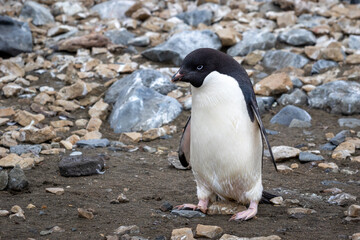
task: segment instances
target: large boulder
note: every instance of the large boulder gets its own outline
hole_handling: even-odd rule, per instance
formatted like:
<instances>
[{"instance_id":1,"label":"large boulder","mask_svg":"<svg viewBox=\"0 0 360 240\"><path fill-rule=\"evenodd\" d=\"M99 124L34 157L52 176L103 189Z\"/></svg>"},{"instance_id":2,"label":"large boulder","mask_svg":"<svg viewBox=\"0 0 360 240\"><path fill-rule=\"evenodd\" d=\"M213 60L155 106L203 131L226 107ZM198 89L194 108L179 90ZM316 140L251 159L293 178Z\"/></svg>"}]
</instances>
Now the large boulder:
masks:
<instances>
[{"instance_id":1,"label":"large boulder","mask_svg":"<svg viewBox=\"0 0 360 240\"><path fill-rule=\"evenodd\" d=\"M20 22L6 16L0 16L0 57L2 52L6 54L6 55L15 56L23 52L31 52L33 44L32 39L32 35L28 23L24 22Z\"/></svg>"},{"instance_id":2,"label":"large boulder","mask_svg":"<svg viewBox=\"0 0 360 240\"><path fill-rule=\"evenodd\" d=\"M205 30L201 31L198 30L194 31L185 31L175 34L171 37L165 42L153 48L148 49L142 52L143 56L153 61L160 62L171 62L178 67L186 56L188 54L194 50L200 48L207 48L220 49L222 45L220 40L218 36L213 32L209 30Z\"/></svg>"},{"instance_id":3,"label":"large boulder","mask_svg":"<svg viewBox=\"0 0 360 240\"><path fill-rule=\"evenodd\" d=\"M287 105L278 112L270 121L270 123L274 124L278 124L288 126L290 126L291 122L295 119L310 123L312 118L311 117L306 111L298 107L291 105Z\"/></svg>"},{"instance_id":4,"label":"large boulder","mask_svg":"<svg viewBox=\"0 0 360 240\"><path fill-rule=\"evenodd\" d=\"M305 66L309 61L308 59L300 55L290 52L288 52L280 50L274 50L266 52L262 61L262 65L266 68L273 70L279 70L286 67L290 67L301 68Z\"/></svg>"},{"instance_id":5,"label":"large boulder","mask_svg":"<svg viewBox=\"0 0 360 240\"><path fill-rule=\"evenodd\" d=\"M54 18L49 9L43 5L36 2L30 1L26 1L21 11L20 16L21 17L25 19L30 18L32 19L32 23L37 26L44 25L54 22Z\"/></svg>"}]
</instances>

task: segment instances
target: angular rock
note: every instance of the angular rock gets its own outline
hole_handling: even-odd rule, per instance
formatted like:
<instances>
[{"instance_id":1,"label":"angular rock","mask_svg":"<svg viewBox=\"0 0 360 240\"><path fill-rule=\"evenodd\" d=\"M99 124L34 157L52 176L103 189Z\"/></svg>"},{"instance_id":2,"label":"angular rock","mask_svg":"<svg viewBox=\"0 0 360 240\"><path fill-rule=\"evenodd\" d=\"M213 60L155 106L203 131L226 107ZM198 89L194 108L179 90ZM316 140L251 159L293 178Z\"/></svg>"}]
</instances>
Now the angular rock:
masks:
<instances>
[{"instance_id":1,"label":"angular rock","mask_svg":"<svg viewBox=\"0 0 360 240\"><path fill-rule=\"evenodd\" d=\"M131 45L141 47L145 47L149 45L150 43L150 38L147 36L139 36L141 37L136 37L128 40L127 43L129 45Z\"/></svg>"},{"instance_id":2,"label":"angular rock","mask_svg":"<svg viewBox=\"0 0 360 240\"><path fill-rule=\"evenodd\" d=\"M20 191L28 187L29 183L23 171L18 164L9 172L9 176L8 189L16 191Z\"/></svg>"},{"instance_id":3,"label":"angular rock","mask_svg":"<svg viewBox=\"0 0 360 240\"><path fill-rule=\"evenodd\" d=\"M168 135L176 133L176 126L164 126L160 128L156 128L150 129L146 131L142 134L142 141L151 141L166 135Z\"/></svg>"},{"instance_id":4,"label":"angular rock","mask_svg":"<svg viewBox=\"0 0 360 240\"><path fill-rule=\"evenodd\" d=\"M33 167L35 160L31 158L23 158L17 155L17 154L12 153L0 159L0 166L3 167L13 167L17 165L18 165L23 169L27 169Z\"/></svg>"},{"instance_id":5,"label":"angular rock","mask_svg":"<svg viewBox=\"0 0 360 240\"><path fill-rule=\"evenodd\" d=\"M341 131L334 136L334 137L329 140L331 144L335 145L336 146L337 146L343 142L345 141L346 137L350 135L350 134L349 130L343 130Z\"/></svg>"},{"instance_id":6,"label":"angular rock","mask_svg":"<svg viewBox=\"0 0 360 240\"><path fill-rule=\"evenodd\" d=\"M10 219L14 217L18 217L23 219L25 220L24 212L20 206L16 205L15 205L10 209L12 210L10 210L13 214L9 216Z\"/></svg>"},{"instance_id":7,"label":"angular rock","mask_svg":"<svg viewBox=\"0 0 360 240\"><path fill-rule=\"evenodd\" d=\"M8 175L7 171L3 170L0 170L0 191L4 190L7 186L8 184Z\"/></svg>"},{"instance_id":8,"label":"angular rock","mask_svg":"<svg viewBox=\"0 0 360 240\"><path fill-rule=\"evenodd\" d=\"M291 215L296 214L311 214L316 213L316 211L312 209L306 208L289 208L287 211L287 213Z\"/></svg>"},{"instance_id":9,"label":"angular rock","mask_svg":"<svg viewBox=\"0 0 360 240\"><path fill-rule=\"evenodd\" d=\"M356 233L355 233L351 236L351 240L360 240L360 232Z\"/></svg>"},{"instance_id":10,"label":"angular rock","mask_svg":"<svg viewBox=\"0 0 360 240\"><path fill-rule=\"evenodd\" d=\"M114 233L121 236L121 235L128 234L132 234L139 233L140 231L139 227L135 225L132 225L128 226L121 226L114 231Z\"/></svg>"},{"instance_id":11,"label":"angular rock","mask_svg":"<svg viewBox=\"0 0 360 240\"><path fill-rule=\"evenodd\" d=\"M333 159L340 160L345 160L346 158L351 156L351 154L355 153L355 144L351 142L345 141L347 142L343 142L336 147L333 152L331 156Z\"/></svg>"},{"instance_id":12,"label":"angular rock","mask_svg":"<svg viewBox=\"0 0 360 240\"><path fill-rule=\"evenodd\" d=\"M109 104L105 103L102 97L101 99L94 104L90 109L88 113L93 118L99 118L103 120L105 120L107 116L107 113L109 108Z\"/></svg>"},{"instance_id":13,"label":"angular rock","mask_svg":"<svg viewBox=\"0 0 360 240\"><path fill-rule=\"evenodd\" d=\"M171 212L171 214L187 218L201 217L205 217L206 215L203 213L198 211L188 210L183 210L173 209Z\"/></svg>"},{"instance_id":14,"label":"angular rock","mask_svg":"<svg viewBox=\"0 0 360 240\"><path fill-rule=\"evenodd\" d=\"M320 146L320 150L329 151L331 151L335 149L336 147L337 146L330 143L325 143L327 144L324 144Z\"/></svg>"},{"instance_id":15,"label":"angular rock","mask_svg":"<svg viewBox=\"0 0 360 240\"><path fill-rule=\"evenodd\" d=\"M153 61L160 62L171 62L177 66L179 66L187 54L198 48L206 48L221 49L221 42L218 36L213 32L209 30L204 30L202 31L184 31L180 33L177 33L172 36L165 42L153 48L148 49L142 52L143 56ZM201 39L201 41L198 40Z\"/></svg>"},{"instance_id":16,"label":"angular rock","mask_svg":"<svg viewBox=\"0 0 360 240\"><path fill-rule=\"evenodd\" d=\"M343 61L345 57L345 53L343 52L341 43L337 42L331 42L325 49L321 49L321 57L328 60L332 60L334 61L341 62Z\"/></svg>"},{"instance_id":17,"label":"angular rock","mask_svg":"<svg viewBox=\"0 0 360 240\"><path fill-rule=\"evenodd\" d=\"M8 83L10 84L6 84L2 89L4 96L8 98L13 97L15 97L22 93L24 90L20 85L13 83Z\"/></svg>"},{"instance_id":18,"label":"angular rock","mask_svg":"<svg viewBox=\"0 0 360 240\"><path fill-rule=\"evenodd\" d=\"M24 110L23 111L19 110L20 111L17 111L14 117L14 120L20 124L20 125L24 126L28 126L30 123L35 124L36 124L44 120L45 118L45 116L41 114L36 114L36 115L31 113Z\"/></svg>"},{"instance_id":19,"label":"angular rock","mask_svg":"<svg viewBox=\"0 0 360 240\"><path fill-rule=\"evenodd\" d=\"M196 27L201 23L205 24L206 25L210 25L212 20L213 15L211 11L207 10L193 10L193 11L181 13L175 16L178 18L184 21L187 24Z\"/></svg>"},{"instance_id":20,"label":"angular rock","mask_svg":"<svg viewBox=\"0 0 360 240\"><path fill-rule=\"evenodd\" d=\"M301 151L301 150L298 149L293 147L287 146L275 146L271 148L273 149L272 150L274 155L275 161L280 161L286 159L298 157Z\"/></svg>"},{"instance_id":21,"label":"angular rock","mask_svg":"<svg viewBox=\"0 0 360 240\"><path fill-rule=\"evenodd\" d=\"M124 1L111 0L109 1L103 2L95 5L90 9L98 13L102 19L116 19L123 20L126 18L125 14L127 10L135 4L135 1L124 0Z\"/></svg>"},{"instance_id":22,"label":"angular rock","mask_svg":"<svg viewBox=\"0 0 360 240\"><path fill-rule=\"evenodd\" d=\"M302 91L302 90L297 88L292 92L289 94L282 94L280 98L278 99L277 100L278 103L282 105L298 105L303 106L307 104L308 100L307 94Z\"/></svg>"},{"instance_id":23,"label":"angular rock","mask_svg":"<svg viewBox=\"0 0 360 240\"><path fill-rule=\"evenodd\" d=\"M91 90L84 81L80 80L77 80L76 83L72 84L72 85L61 88L58 93L61 99L68 100L74 99L80 97L87 95L87 93Z\"/></svg>"},{"instance_id":24,"label":"angular rock","mask_svg":"<svg viewBox=\"0 0 360 240\"><path fill-rule=\"evenodd\" d=\"M296 46L313 45L316 43L316 39L315 35L311 32L305 29L291 29L291 30L283 32L280 33L279 37L278 37L281 42L284 42L290 45Z\"/></svg>"},{"instance_id":25,"label":"angular rock","mask_svg":"<svg viewBox=\"0 0 360 240\"><path fill-rule=\"evenodd\" d=\"M340 126L341 127L346 127L353 128L360 127L360 119L352 118L340 118L339 120L338 118L338 123Z\"/></svg>"},{"instance_id":26,"label":"angular rock","mask_svg":"<svg viewBox=\"0 0 360 240\"><path fill-rule=\"evenodd\" d=\"M352 204L353 205L349 206L348 211L347 209L346 215L350 217L360 217L360 205Z\"/></svg>"},{"instance_id":27,"label":"angular rock","mask_svg":"<svg viewBox=\"0 0 360 240\"><path fill-rule=\"evenodd\" d=\"M101 34L97 33L93 33L91 34L85 35L78 37L73 37L60 41L55 48L55 50L65 51L72 52L76 52L78 49L83 48L89 49L93 47L106 47L110 42L110 40L106 37Z\"/></svg>"},{"instance_id":28,"label":"angular rock","mask_svg":"<svg viewBox=\"0 0 360 240\"><path fill-rule=\"evenodd\" d=\"M106 147L110 145L110 141L108 139L104 138L105 139L90 139L77 141L76 144L78 147L82 147L95 148L99 147L101 148Z\"/></svg>"},{"instance_id":29,"label":"angular rock","mask_svg":"<svg viewBox=\"0 0 360 240\"><path fill-rule=\"evenodd\" d=\"M123 132L125 133L121 133L120 136L119 141L129 144L130 143L136 143L140 141L141 139L142 141L142 134L137 132Z\"/></svg>"},{"instance_id":30,"label":"angular rock","mask_svg":"<svg viewBox=\"0 0 360 240\"><path fill-rule=\"evenodd\" d=\"M244 56L253 51L258 49L259 50L267 50L272 48L275 47L276 39L275 35L270 32L266 31L256 30L250 30L243 33L243 39L235 45L227 50L227 54L231 55L232 56Z\"/></svg>"},{"instance_id":31,"label":"angular rock","mask_svg":"<svg viewBox=\"0 0 360 240\"><path fill-rule=\"evenodd\" d=\"M332 169L336 171L338 171L339 168L337 164L332 162L323 162L325 163L320 163L319 162L318 167L325 169Z\"/></svg>"},{"instance_id":32,"label":"angular rock","mask_svg":"<svg viewBox=\"0 0 360 240\"><path fill-rule=\"evenodd\" d=\"M10 152L12 153L16 153L17 155L21 155L25 153L31 153L35 155L37 155L41 152L42 148L42 146L40 145L17 145L15 146L11 146L10 148Z\"/></svg>"},{"instance_id":33,"label":"angular rock","mask_svg":"<svg viewBox=\"0 0 360 240\"><path fill-rule=\"evenodd\" d=\"M67 177L71 177L86 176L95 174L99 174L103 169L104 167L104 157L102 156L86 156L80 155L82 156L73 156L63 157L59 163L60 176L61 175Z\"/></svg>"},{"instance_id":34,"label":"angular rock","mask_svg":"<svg viewBox=\"0 0 360 240\"><path fill-rule=\"evenodd\" d=\"M226 28L222 29L216 30L216 33L219 37L223 46L231 46L235 44L236 44L236 36L233 30L229 28Z\"/></svg>"},{"instance_id":35,"label":"angular rock","mask_svg":"<svg viewBox=\"0 0 360 240\"><path fill-rule=\"evenodd\" d=\"M89 120L87 127L86 126L86 130L90 132L93 131L99 131L100 128L102 124L102 122L99 118L93 117Z\"/></svg>"},{"instance_id":36,"label":"angular rock","mask_svg":"<svg viewBox=\"0 0 360 240\"><path fill-rule=\"evenodd\" d=\"M105 36L110 39L111 42L118 45L128 45L130 40L136 37L136 35L130 32L125 29L121 29L123 30L109 30L105 32Z\"/></svg>"},{"instance_id":37,"label":"angular rock","mask_svg":"<svg viewBox=\"0 0 360 240\"><path fill-rule=\"evenodd\" d=\"M311 74L318 74L327 70L331 68L338 67L339 65L338 63L334 61L326 60L321 59L321 60L316 61L313 65L311 70Z\"/></svg>"},{"instance_id":38,"label":"angular rock","mask_svg":"<svg viewBox=\"0 0 360 240\"><path fill-rule=\"evenodd\" d=\"M193 240L195 239L193 235L192 229L190 228L182 228L178 229L173 229L172 232L171 236L171 240Z\"/></svg>"},{"instance_id":39,"label":"angular rock","mask_svg":"<svg viewBox=\"0 0 360 240\"><path fill-rule=\"evenodd\" d=\"M287 52L280 50L273 50L266 52L262 61L262 65L266 68L273 70L279 70L283 68L288 67L303 68L309 61L308 59L300 55L291 52Z\"/></svg>"},{"instance_id":40,"label":"angular rock","mask_svg":"<svg viewBox=\"0 0 360 240\"><path fill-rule=\"evenodd\" d=\"M293 88L293 84L289 77L286 73L275 73L263 79L254 85L254 88L255 94L263 95L267 96L271 95L275 95L287 92Z\"/></svg>"},{"instance_id":41,"label":"angular rock","mask_svg":"<svg viewBox=\"0 0 360 240\"><path fill-rule=\"evenodd\" d=\"M94 215L92 211L90 210L92 209L88 209L79 208L77 209L78 213L78 216L81 218L85 218L90 220L94 218Z\"/></svg>"},{"instance_id":42,"label":"angular rock","mask_svg":"<svg viewBox=\"0 0 360 240\"><path fill-rule=\"evenodd\" d=\"M196 228L196 231L195 236L197 237L201 237L210 238L210 239L218 237L223 233L223 229L221 227L217 226L206 225L198 224Z\"/></svg>"},{"instance_id":43,"label":"angular rock","mask_svg":"<svg viewBox=\"0 0 360 240\"><path fill-rule=\"evenodd\" d=\"M289 11L287 12L283 12L276 18L277 24L280 28L285 27L293 25L296 23L297 18L293 11Z\"/></svg>"},{"instance_id":44,"label":"angular rock","mask_svg":"<svg viewBox=\"0 0 360 240\"><path fill-rule=\"evenodd\" d=\"M347 56L346 61L347 64L360 64L360 54L354 54Z\"/></svg>"},{"instance_id":45,"label":"angular rock","mask_svg":"<svg viewBox=\"0 0 360 240\"><path fill-rule=\"evenodd\" d=\"M39 26L54 22L54 18L51 13L49 9L43 5L36 2L30 1L26 1L21 11L20 16L21 17L25 19L30 18L32 19L32 23L37 26Z\"/></svg>"},{"instance_id":46,"label":"angular rock","mask_svg":"<svg viewBox=\"0 0 360 240\"><path fill-rule=\"evenodd\" d=\"M279 124L287 126L289 126L291 122L293 119L297 119L302 121L311 122L311 116L304 110L295 106L291 105L287 105L278 112L270 121L270 123L275 124Z\"/></svg>"},{"instance_id":47,"label":"angular rock","mask_svg":"<svg viewBox=\"0 0 360 240\"><path fill-rule=\"evenodd\" d=\"M340 193L334 196L330 196L328 200L329 203L332 204L336 204L340 206L344 206L352 202L355 202L357 198L357 197L347 193Z\"/></svg>"},{"instance_id":48,"label":"angular rock","mask_svg":"<svg viewBox=\"0 0 360 240\"><path fill-rule=\"evenodd\" d=\"M348 44L350 48L358 50L360 50L360 36L352 35L350 35L348 40Z\"/></svg>"},{"instance_id":49,"label":"angular rock","mask_svg":"<svg viewBox=\"0 0 360 240\"><path fill-rule=\"evenodd\" d=\"M51 188L47 188L46 189L45 188L46 192L52 193L56 195L61 195L65 193L63 192L65 192L63 188L55 187Z\"/></svg>"},{"instance_id":50,"label":"angular rock","mask_svg":"<svg viewBox=\"0 0 360 240\"><path fill-rule=\"evenodd\" d=\"M4 217L9 215L11 213L9 211L5 210L0 210L0 217Z\"/></svg>"},{"instance_id":51,"label":"angular rock","mask_svg":"<svg viewBox=\"0 0 360 240\"><path fill-rule=\"evenodd\" d=\"M52 127L57 128L68 127L66 126L72 127L74 125L72 121L66 120L59 120L57 121L51 121L50 124Z\"/></svg>"},{"instance_id":52,"label":"angular rock","mask_svg":"<svg viewBox=\"0 0 360 240\"><path fill-rule=\"evenodd\" d=\"M56 133L53 128L49 126L41 129L31 128L24 128L20 130L20 137L21 141L37 144L45 142L52 139L56 137Z\"/></svg>"},{"instance_id":53,"label":"angular rock","mask_svg":"<svg viewBox=\"0 0 360 240\"><path fill-rule=\"evenodd\" d=\"M15 115L15 112L12 107L6 107L8 108L2 107L0 107L0 117L9 117Z\"/></svg>"},{"instance_id":54,"label":"angular rock","mask_svg":"<svg viewBox=\"0 0 360 240\"><path fill-rule=\"evenodd\" d=\"M325 159L320 155L317 155L309 152L300 152L299 157L300 162L306 162L317 161L321 161Z\"/></svg>"},{"instance_id":55,"label":"angular rock","mask_svg":"<svg viewBox=\"0 0 360 240\"><path fill-rule=\"evenodd\" d=\"M275 98L273 97L260 96L256 96L256 100L261 114L262 114L271 109L272 105L275 101Z\"/></svg>"},{"instance_id":56,"label":"angular rock","mask_svg":"<svg viewBox=\"0 0 360 240\"><path fill-rule=\"evenodd\" d=\"M283 164L279 164L278 166L277 164L277 170L280 172L284 173L288 173L293 171L293 169L289 167L288 166Z\"/></svg>"}]
</instances>

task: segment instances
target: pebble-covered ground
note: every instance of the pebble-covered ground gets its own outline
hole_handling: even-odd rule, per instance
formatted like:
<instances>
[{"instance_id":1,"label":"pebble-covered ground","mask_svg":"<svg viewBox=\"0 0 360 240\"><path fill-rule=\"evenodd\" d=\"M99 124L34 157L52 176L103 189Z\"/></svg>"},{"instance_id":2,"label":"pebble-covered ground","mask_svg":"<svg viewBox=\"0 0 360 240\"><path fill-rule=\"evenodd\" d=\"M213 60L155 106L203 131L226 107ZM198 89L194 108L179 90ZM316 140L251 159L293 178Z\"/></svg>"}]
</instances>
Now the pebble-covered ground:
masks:
<instances>
[{"instance_id":1,"label":"pebble-covered ground","mask_svg":"<svg viewBox=\"0 0 360 240\"><path fill-rule=\"evenodd\" d=\"M360 5L355 1L324 0L314 1L273 0L269 1L220 1L216 0L174 1L145 0L141 1L17 1L0 0L0 239L245 239L360 239L360 67ZM243 222L229 222L230 215L243 207L233 202L216 202L211 205L206 215L192 211L172 211L172 207L184 203L196 203L196 188L191 170L181 168L177 158L177 151L182 128L191 112L191 93L189 84L174 84L169 81L186 54L199 47L211 47L230 54L245 67L253 83L258 103L279 170L276 172L265 149L263 171L264 189L278 196L269 204L261 204L256 218Z\"/></svg>"}]
</instances>

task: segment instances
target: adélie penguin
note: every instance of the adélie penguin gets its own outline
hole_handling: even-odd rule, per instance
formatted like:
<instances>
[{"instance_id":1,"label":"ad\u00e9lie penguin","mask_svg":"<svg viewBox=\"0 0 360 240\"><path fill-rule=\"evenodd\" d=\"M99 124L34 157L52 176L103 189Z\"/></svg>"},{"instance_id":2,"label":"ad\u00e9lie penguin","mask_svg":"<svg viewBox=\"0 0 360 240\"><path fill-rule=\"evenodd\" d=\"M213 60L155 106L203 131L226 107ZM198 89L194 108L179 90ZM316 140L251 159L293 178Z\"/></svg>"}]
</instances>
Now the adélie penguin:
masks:
<instances>
[{"instance_id":1,"label":"ad\u00e9lie penguin","mask_svg":"<svg viewBox=\"0 0 360 240\"><path fill-rule=\"evenodd\" d=\"M175 207L179 209L188 209L199 210L206 213L209 202L214 201L216 195L222 199L231 199L244 204L249 204L248 209L232 216L229 220L247 220L252 218L257 214L259 202L263 196L262 176L263 138L268 147L276 169L276 165L259 112L255 96L251 82L244 68L230 56L217 50L206 48L199 48L186 56L178 72L173 76L172 81L190 82L192 93L192 111L191 116L186 124L180 143L179 158L183 166L191 166L196 181L197 189L198 204L185 204Z\"/></svg>"}]
</instances>

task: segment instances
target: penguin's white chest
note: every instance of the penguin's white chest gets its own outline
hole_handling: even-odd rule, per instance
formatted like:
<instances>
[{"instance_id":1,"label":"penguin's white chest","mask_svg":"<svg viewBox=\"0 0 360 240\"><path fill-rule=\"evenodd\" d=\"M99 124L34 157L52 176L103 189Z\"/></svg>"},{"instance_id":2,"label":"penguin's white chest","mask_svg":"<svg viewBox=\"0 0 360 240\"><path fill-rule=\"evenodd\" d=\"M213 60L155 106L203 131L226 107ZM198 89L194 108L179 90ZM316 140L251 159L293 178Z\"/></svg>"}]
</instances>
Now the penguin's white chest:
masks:
<instances>
[{"instance_id":1,"label":"penguin's white chest","mask_svg":"<svg viewBox=\"0 0 360 240\"><path fill-rule=\"evenodd\" d=\"M190 152L192 168L197 182L204 187L222 197L234 199L241 202L247 202L261 197L262 188L261 181L262 142L260 130L256 120L252 122L250 119L243 93L237 83L232 77L215 72L211 72L205 79L202 86L198 88L192 88L193 99L192 104L191 129L191 143Z\"/></svg>"}]
</instances>

